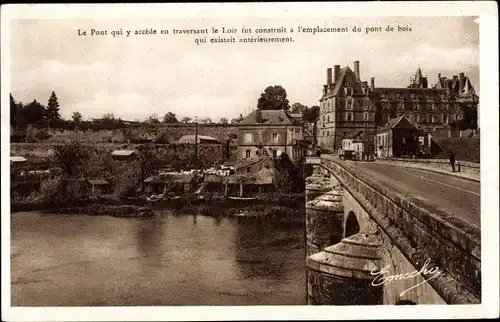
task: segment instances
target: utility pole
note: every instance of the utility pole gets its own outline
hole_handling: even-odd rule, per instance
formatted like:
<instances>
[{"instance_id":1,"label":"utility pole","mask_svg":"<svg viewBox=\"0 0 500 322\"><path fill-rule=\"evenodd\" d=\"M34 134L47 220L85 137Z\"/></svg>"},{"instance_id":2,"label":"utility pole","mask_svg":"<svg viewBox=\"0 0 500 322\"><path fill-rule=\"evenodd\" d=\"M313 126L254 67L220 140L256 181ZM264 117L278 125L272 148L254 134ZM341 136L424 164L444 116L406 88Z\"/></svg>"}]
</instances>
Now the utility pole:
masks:
<instances>
[{"instance_id":1,"label":"utility pole","mask_svg":"<svg viewBox=\"0 0 500 322\"><path fill-rule=\"evenodd\" d=\"M194 159L196 163L197 166L198 164L198 125L197 116L195 116L195 152Z\"/></svg>"}]
</instances>

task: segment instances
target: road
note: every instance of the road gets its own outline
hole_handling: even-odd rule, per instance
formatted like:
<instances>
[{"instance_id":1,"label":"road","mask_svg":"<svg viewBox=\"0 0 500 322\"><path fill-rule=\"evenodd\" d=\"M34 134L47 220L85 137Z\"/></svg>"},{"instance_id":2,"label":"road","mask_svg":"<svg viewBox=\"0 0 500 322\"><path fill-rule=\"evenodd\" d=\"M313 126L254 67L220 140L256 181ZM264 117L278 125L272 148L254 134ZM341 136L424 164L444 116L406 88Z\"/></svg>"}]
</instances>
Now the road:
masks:
<instances>
[{"instance_id":1,"label":"road","mask_svg":"<svg viewBox=\"0 0 500 322\"><path fill-rule=\"evenodd\" d=\"M419 169L411 168L406 168L401 166L384 164L373 162L355 162L353 164L378 182L399 191L424 199L429 203L434 206L450 212L456 216L480 227L480 182L472 181L444 174L441 174Z\"/></svg>"}]
</instances>

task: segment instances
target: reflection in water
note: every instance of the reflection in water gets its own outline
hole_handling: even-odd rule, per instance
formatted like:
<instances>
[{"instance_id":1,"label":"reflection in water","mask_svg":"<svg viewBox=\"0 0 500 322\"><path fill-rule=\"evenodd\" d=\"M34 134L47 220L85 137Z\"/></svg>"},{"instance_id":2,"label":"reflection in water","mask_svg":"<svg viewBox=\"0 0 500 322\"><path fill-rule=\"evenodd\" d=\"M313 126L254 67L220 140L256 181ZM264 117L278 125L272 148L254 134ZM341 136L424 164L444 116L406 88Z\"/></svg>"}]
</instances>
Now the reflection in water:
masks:
<instances>
[{"instance_id":1,"label":"reflection in water","mask_svg":"<svg viewBox=\"0 0 500 322\"><path fill-rule=\"evenodd\" d=\"M87 216L47 216L36 213L20 213L12 215L11 255L12 306L102 306L237 305L305 305L305 274L303 238L304 227L289 228L273 225L269 222L254 219L234 218L215 218L182 214L175 215L166 212L157 214L152 219L134 219Z\"/></svg>"},{"instance_id":2,"label":"reflection in water","mask_svg":"<svg viewBox=\"0 0 500 322\"><path fill-rule=\"evenodd\" d=\"M302 234L297 234L297 230L277 230L270 221L248 218L237 218L236 223L236 263L241 274L246 278L256 278L263 277L277 279L282 279L286 277L288 267L287 266L289 251L294 248L301 247L302 243Z\"/></svg>"},{"instance_id":3,"label":"reflection in water","mask_svg":"<svg viewBox=\"0 0 500 322\"><path fill-rule=\"evenodd\" d=\"M137 248L139 253L143 258L160 260L162 256L161 247L164 241L165 233L165 221L160 219L156 216L149 220L142 220L138 223L137 227L136 236Z\"/></svg>"}]
</instances>

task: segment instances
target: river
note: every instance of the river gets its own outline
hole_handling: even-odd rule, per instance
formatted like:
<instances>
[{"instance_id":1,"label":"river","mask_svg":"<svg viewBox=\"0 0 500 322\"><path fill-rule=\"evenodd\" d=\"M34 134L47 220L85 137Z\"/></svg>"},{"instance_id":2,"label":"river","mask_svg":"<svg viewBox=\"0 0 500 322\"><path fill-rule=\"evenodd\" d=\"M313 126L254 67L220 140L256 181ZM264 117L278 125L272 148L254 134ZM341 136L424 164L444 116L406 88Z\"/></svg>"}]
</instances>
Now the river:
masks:
<instances>
[{"instance_id":1,"label":"river","mask_svg":"<svg viewBox=\"0 0 500 322\"><path fill-rule=\"evenodd\" d=\"M262 221L235 217L227 218L216 218L197 215L175 215L168 212L160 212L150 219L115 218L106 216L64 215L53 215L30 212L11 214L11 268L12 306L155 306L200 305L306 305L304 227L286 227Z\"/></svg>"}]
</instances>

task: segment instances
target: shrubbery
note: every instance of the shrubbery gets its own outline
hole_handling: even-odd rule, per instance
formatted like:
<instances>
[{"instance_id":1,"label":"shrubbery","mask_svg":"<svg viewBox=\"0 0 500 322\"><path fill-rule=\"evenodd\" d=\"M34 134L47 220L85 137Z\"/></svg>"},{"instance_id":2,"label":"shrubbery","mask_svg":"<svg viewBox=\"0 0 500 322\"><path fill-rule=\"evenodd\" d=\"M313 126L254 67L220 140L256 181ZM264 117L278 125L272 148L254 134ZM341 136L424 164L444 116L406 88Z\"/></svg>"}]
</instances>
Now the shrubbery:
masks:
<instances>
[{"instance_id":1,"label":"shrubbery","mask_svg":"<svg viewBox=\"0 0 500 322\"><path fill-rule=\"evenodd\" d=\"M35 202L55 205L59 205L71 203L80 203L89 200L90 196L90 190L86 180L82 179L73 180L55 179L47 179L42 182L40 190L33 199Z\"/></svg>"}]
</instances>

